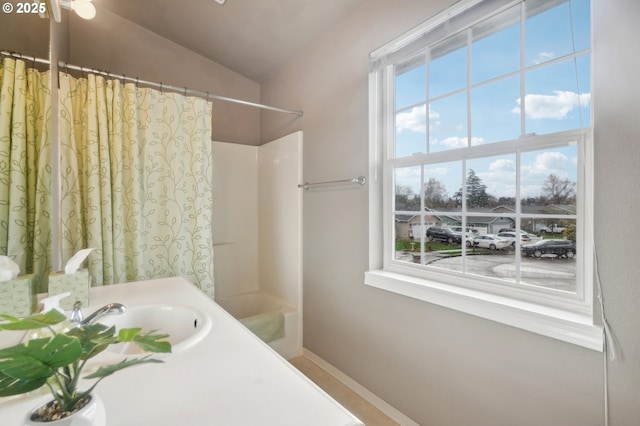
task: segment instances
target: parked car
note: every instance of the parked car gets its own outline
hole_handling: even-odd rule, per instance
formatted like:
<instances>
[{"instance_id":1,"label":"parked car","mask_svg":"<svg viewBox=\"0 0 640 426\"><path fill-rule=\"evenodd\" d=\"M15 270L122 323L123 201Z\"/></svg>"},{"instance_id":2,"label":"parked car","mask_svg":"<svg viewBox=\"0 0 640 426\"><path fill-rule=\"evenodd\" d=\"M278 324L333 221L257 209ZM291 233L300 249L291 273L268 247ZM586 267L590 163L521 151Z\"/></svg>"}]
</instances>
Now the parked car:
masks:
<instances>
[{"instance_id":1,"label":"parked car","mask_svg":"<svg viewBox=\"0 0 640 426\"><path fill-rule=\"evenodd\" d=\"M554 224L550 226L543 226L539 228L539 232L544 234L548 233L561 234L564 232L565 228L561 226Z\"/></svg>"},{"instance_id":2,"label":"parked car","mask_svg":"<svg viewBox=\"0 0 640 426\"><path fill-rule=\"evenodd\" d=\"M498 237L506 239L510 241L511 246L515 248L515 243L517 239L517 235L515 231L511 232L501 232L497 234ZM531 242L531 239L528 234L526 234L520 233L520 241L521 245L527 244Z\"/></svg>"},{"instance_id":3,"label":"parked car","mask_svg":"<svg viewBox=\"0 0 640 426\"><path fill-rule=\"evenodd\" d=\"M491 234L481 235L474 238L473 243L475 247L484 248L488 248L492 250L501 249L511 246L511 241L507 239Z\"/></svg>"},{"instance_id":4,"label":"parked car","mask_svg":"<svg viewBox=\"0 0 640 426\"><path fill-rule=\"evenodd\" d=\"M445 228L432 226L427 231L427 237L429 241L437 240L450 243L449 244L457 243L461 243L462 239L462 235L453 231L449 228Z\"/></svg>"},{"instance_id":5,"label":"parked car","mask_svg":"<svg viewBox=\"0 0 640 426\"><path fill-rule=\"evenodd\" d=\"M545 239L532 244L524 245L522 248L522 254L539 258L545 255L555 255L559 257L574 258L576 251L576 246L574 242L570 240L556 239Z\"/></svg>"},{"instance_id":6,"label":"parked car","mask_svg":"<svg viewBox=\"0 0 640 426\"><path fill-rule=\"evenodd\" d=\"M467 227L466 230L467 235L473 235L474 237L478 235L478 230L471 228ZM463 229L463 227L461 226L453 226L448 229L454 230L452 231L462 233Z\"/></svg>"},{"instance_id":7,"label":"parked car","mask_svg":"<svg viewBox=\"0 0 640 426\"><path fill-rule=\"evenodd\" d=\"M530 232L525 231L521 229L520 230L521 237L522 236L528 237L531 243L541 240L542 238L539 236ZM499 231L498 235L501 233L506 232L510 232L515 233L517 229L509 228L503 228Z\"/></svg>"},{"instance_id":8,"label":"parked car","mask_svg":"<svg viewBox=\"0 0 640 426\"><path fill-rule=\"evenodd\" d=\"M478 235L478 230L471 228L467 227L466 229L465 236L465 243L466 247L471 247L473 243L473 239ZM461 226L453 226L449 228L453 231L462 235L463 229L465 229Z\"/></svg>"}]
</instances>

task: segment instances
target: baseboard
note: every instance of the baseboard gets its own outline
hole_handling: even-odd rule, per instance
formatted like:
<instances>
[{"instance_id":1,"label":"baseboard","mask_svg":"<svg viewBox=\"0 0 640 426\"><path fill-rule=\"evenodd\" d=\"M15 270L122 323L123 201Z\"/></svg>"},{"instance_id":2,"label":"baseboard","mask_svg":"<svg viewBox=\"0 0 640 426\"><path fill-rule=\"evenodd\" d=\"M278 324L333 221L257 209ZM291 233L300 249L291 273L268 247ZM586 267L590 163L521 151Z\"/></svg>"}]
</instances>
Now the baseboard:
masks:
<instances>
[{"instance_id":1,"label":"baseboard","mask_svg":"<svg viewBox=\"0 0 640 426\"><path fill-rule=\"evenodd\" d=\"M312 352L303 347L303 355L312 362L335 378L385 414L387 416L399 424L405 426L421 426L409 418L398 410L342 372Z\"/></svg>"}]
</instances>

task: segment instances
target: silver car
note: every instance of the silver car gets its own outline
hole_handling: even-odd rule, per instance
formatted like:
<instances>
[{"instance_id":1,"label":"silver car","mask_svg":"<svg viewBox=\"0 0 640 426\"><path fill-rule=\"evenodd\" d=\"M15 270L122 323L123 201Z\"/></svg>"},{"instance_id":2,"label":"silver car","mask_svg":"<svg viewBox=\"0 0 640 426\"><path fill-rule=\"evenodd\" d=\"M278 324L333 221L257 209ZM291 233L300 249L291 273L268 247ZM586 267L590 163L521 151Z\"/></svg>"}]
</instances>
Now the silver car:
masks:
<instances>
[{"instance_id":1,"label":"silver car","mask_svg":"<svg viewBox=\"0 0 640 426\"><path fill-rule=\"evenodd\" d=\"M492 250L501 249L508 247L512 244L510 240L494 235L488 234L486 235L481 235L474 238L473 243L475 247L483 248L487 248Z\"/></svg>"}]
</instances>

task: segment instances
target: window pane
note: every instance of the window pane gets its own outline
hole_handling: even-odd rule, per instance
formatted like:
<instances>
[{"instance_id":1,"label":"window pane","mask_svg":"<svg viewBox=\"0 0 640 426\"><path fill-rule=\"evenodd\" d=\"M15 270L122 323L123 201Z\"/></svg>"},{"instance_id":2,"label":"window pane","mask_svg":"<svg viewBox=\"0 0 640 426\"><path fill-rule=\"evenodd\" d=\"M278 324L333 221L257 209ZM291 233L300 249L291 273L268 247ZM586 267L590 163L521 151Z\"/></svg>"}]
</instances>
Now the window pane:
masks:
<instances>
[{"instance_id":1,"label":"window pane","mask_svg":"<svg viewBox=\"0 0 640 426\"><path fill-rule=\"evenodd\" d=\"M465 31L432 47L430 53L429 74L429 98L432 99L453 91L465 88L467 84L467 36Z\"/></svg>"},{"instance_id":2,"label":"window pane","mask_svg":"<svg viewBox=\"0 0 640 426\"><path fill-rule=\"evenodd\" d=\"M426 102L426 66L423 59L421 64L409 64L410 68L405 69L406 65L401 67L396 67L395 90L395 102L396 110L421 103Z\"/></svg>"},{"instance_id":3,"label":"window pane","mask_svg":"<svg viewBox=\"0 0 640 426\"><path fill-rule=\"evenodd\" d=\"M529 214L576 215L577 175L578 151L576 145L564 147L523 153L521 157L521 191L522 213ZM531 229L537 232L539 228Z\"/></svg>"},{"instance_id":4,"label":"window pane","mask_svg":"<svg viewBox=\"0 0 640 426\"><path fill-rule=\"evenodd\" d=\"M590 99L590 93L581 93L576 78L581 76L583 81L588 75L588 60L578 62L572 59L528 72L525 76L525 125L526 133L545 134L587 127L589 123L589 115L584 116L589 109ZM518 106L513 110L518 112L521 103L517 100Z\"/></svg>"},{"instance_id":5,"label":"window pane","mask_svg":"<svg viewBox=\"0 0 640 426\"><path fill-rule=\"evenodd\" d=\"M576 244L576 220L556 220L557 224L546 223L549 227L553 227L553 232L541 233L536 237L532 237L530 242L522 245L520 260L520 282L526 284L576 293L576 262L575 257L577 253ZM542 221L532 220L536 225Z\"/></svg>"},{"instance_id":6,"label":"window pane","mask_svg":"<svg viewBox=\"0 0 640 426\"><path fill-rule=\"evenodd\" d=\"M423 255L423 264L432 267L461 272L463 263L462 260L463 249L462 242L465 238L460 229L459 229L463 219L459 216L445 215L434 217L436 224L427 229L427 237L428 241L425 245L425 252Z\"/></svg>"},{"instance_id":7,"label":"window pane","mask_svg":"<svg viewBox=\"0 0 640 426\"><path fill-rule=\"evenodd\" d=\"M395 217L395 252L394 259L400 261L412 263L419 263L420 259L420 249L422 241L424 241L424 232L420 232L425 228L422 223L419 215L409 215L397 214Z\"/></svg>"},{"instance_id":8,"label":"window pane","mask_svg":"<svg viewBox=\"0 0 640 426\"><path fill-rule=\"evenodd\" d=\"M577 52L590 48L590 40L591 36L590 29L590 0L571 0L570 4L571 6L573 33L575 45L575 49Z\"/></svg>"},{"instance_id":9,"label":"window pane","mask_svg":"<svg viewBox=\"0 0 640 426\"><path fill-rule=\"evenodd\" d=\"M514 7L490 19L484 21L472 27L471 68L471 83L474 84L512 72L517 71L520 67L520 7Z\"/></svg>"},{"instance_id":10,"label":"window pane","mask_svg":"<svg viewBox=\"0 0 640 426\"><path fill-rule=\"evenodd\" d=\"M420 198L421 176L421 166L413 166L411 167L403 167L395 169L394 173L395 187L394 195L395 203L394 209L399 212L404 211L419 211L421 203Z\"/></svg>"},{"instance_id":11,"label":"window pane","mask_svg":"<svg viewBox=\"0 0 640 426\"><path fill-rule=\"evenodd\" d=\"M525 4L527 18L525 22L525 65L529 66L542 63L574 52L572 34L570 1L559 3L546 0L528 0Z\"/></svg>"},{"instance_id":12,"label":"window pane","mask_svg":"<svg viewBox=\"0 0 640 426\"><path fill-rule=\"evenodd\" d=\"M461 204L456 198L456 193L458 193L462 184L462 162L452 162L448 163L440 163L425 165L424 170L424 204L426 212L449 212L461 210ZM437 224L442 219L437 215L427 218L429 223Z\"/></svg>"},{"instance_id":13,"label":"window pane","mask_svg":"<svg viewBox=\"0 0 640 426\"><path fill-rule=\"evenodd\" d=\"M436 152L459 148L463 148L468 146L467 129L467 98L465 93L461 93L456 95L450 96L429 104L429 152Z\"/></svg>"},{"instance_id":14,"label":"window pane","mask_svg":"<svg viewBox=\"0 0 640 426\"><path fill-rule=\"evenodd\" d=\"M520 97L520 78L516 76L471 90L471 128L472 140L471 145L478 145L486 143L516 139L521 135L521 120L519 108L514 113L514 101Z\"/></svg>"},{"instance_id":15,"label":"window pane","mask_svg":"<svg viewBox=\"0 0 640 426\"><path fill-rule=\"evenodd\" d=\"M395 117L395 157L397 158L409 156L415 153L426 153L426 133L427 129L426 118L426 105L422 105L398 112Z\"/></svg>"},{"instance_id":16,"label":"window pane","mask_svg":"<svg viewBox=\"0 0 640 426\"><path fill-rule=\"evenodd\" d=\"M494 157L477 159L467 161L466 196L466 203L468 211L497 213L498 212L515 213L516 181L516 159L515 154ZM486 217L487 225L496 223L496 217ZM509 219L508 223L513 223L513 219ZM490 228L489 232L498 232ZM501 223L499 227L504 227Z\"/></svg>"}]
</instances>

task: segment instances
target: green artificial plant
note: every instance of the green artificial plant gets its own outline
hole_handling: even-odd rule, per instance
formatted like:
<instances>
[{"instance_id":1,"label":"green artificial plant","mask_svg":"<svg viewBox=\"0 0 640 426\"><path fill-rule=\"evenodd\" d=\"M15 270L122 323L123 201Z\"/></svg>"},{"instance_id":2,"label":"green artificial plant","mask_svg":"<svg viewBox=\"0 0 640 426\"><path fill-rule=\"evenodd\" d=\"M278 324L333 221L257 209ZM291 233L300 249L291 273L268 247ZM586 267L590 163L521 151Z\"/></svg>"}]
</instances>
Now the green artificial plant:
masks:
<instances>
[{"instance_id":1,"label":"green artificial plant","mask_svg":"<svg viewBox=\"0 0 640 426\"><path fill-rule=\"evenodd\" d=\"M82 372L88 361L103 351L110 345L125 342L131 342L148 352L166 353L171 352L171 344L165 340L169 335L154 332L142 332L140 328L117 329L99 323L77 327L63 331L53 327L66 320L65 315L55 309L43 314L36 314L20 319L6 315L0 315L5 322L0 323L0 330L15 331L48 329L47 337L37 338L0 350L0 396L8 396L26 393L37 389L44 385L48 386L61 411L72 412L76 410L102 379L124 368L145 363L159 363L163 361L146 357L122 361L114 364L101 366L93 373L82 377ZM97 380L87 390L79 390L78 385L80 378Z\"/></svg>"}]
</instances>

